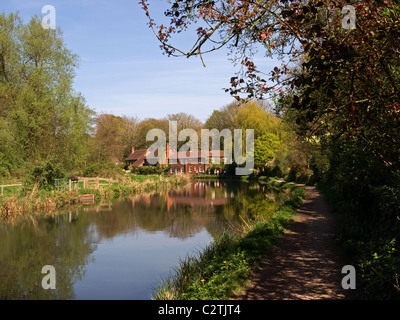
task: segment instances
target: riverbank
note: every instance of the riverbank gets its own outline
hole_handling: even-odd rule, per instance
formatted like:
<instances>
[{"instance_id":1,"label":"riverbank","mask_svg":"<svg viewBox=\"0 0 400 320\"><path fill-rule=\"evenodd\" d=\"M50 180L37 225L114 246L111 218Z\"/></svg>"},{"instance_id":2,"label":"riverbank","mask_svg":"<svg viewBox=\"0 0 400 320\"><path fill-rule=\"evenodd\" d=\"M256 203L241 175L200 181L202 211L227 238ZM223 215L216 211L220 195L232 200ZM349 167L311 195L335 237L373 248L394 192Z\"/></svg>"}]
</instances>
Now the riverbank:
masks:
<instances>
[{"instance_id":1,"label":"riverbank","mask_svg":"<svg viewBox=\"0 0 400 320\"><path fill-rule=\"evenodd\" d=\"M27 191L22 188L20 191L0 198L0 222L7 223L11 223L20 218L24 218L37 215L51 214L60 209L81 205L81 196L84 194L93 194L96 203L102 199L110 199L153 192L157 192L161 190L167 190L186 185L191 179L185 176L168 176L160 175L138 176L127 174L124 178L108 186L103 186L97 189L86 189L82 188L77 191L38 190L35 186L32 190Z\"/></svg>"},{"instance_id":2,"label":"riverbank","mask_svg":"<svg viewBox=\"0 0 400 320\"><path fill-rule=\"evenodd\" d=\"M176 274L162 281L154 291L152 299L157 300L182 300L203 299L210 300L231 298L239 290L244 287L249 279L252 270L266 253L272 249L277 239L281 236L289 222L292 221L297 208L301 205L305 196L305 190L293 184L274 182L270 187L280 188L283 193L289 191L288 200L270 217L253 221L247 224L245 228L239 232L227 231L219 236L197 256L191 256L181 261L176 269Z\"/></svg>"}]
</instances>

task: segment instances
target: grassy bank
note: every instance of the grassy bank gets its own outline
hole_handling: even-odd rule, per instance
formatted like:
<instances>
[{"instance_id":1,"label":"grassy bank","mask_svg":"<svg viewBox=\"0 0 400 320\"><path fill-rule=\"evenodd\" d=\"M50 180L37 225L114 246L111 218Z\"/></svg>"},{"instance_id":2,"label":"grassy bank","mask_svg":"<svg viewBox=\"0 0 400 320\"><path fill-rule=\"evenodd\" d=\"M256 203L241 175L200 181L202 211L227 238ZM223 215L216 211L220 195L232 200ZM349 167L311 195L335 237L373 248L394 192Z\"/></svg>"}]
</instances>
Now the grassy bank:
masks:
<instances>
[{"instance_id":1,"label":"grassy bank","mask_svg":"<svg viewBox=\"0 0 400 320\"><path fill-rule=\"evenodd\" d=\"M246 226L245 230L241 232L226 231L218 237L214 239L210 245L197 255L188 257L180 262L173 275L161 282L154 292L152 298L156 300L227 299L233 296L235 292L244 286L249 278L251 269L255 267L259 261L271 248L284 231L285 226L292 220L297 208L301 205L305 196L305 189L289 184L280 184L282 190L290 188L290 197L269 219L254 221ZM274 182L275 188L278 182Z\"/></svg>"},{"instance_id":2,"label":"grassy bank","mask_svg":"<svg viewBox=\"0 0 400 320\"><path fill-rule=\"evenodd\" d=\"M11 193L0 198L0 222L10 223L19 218L29 217L33 215L48 214L52 213L58 209L73 205L80 205L80 198L82 194L95 194L96 203L102 199L110 199L152 192L156 192L182 186L188 183L189 179L184 176L165 176L161 175L145 176L127 175L125 179L121 179L118 183L113 183L109 186L103 186L98 189L85 189L81 188L78 192L73 191L40 190L34 186L31 190L20 188L17 192Z\"/></svg>"}]
</instances>

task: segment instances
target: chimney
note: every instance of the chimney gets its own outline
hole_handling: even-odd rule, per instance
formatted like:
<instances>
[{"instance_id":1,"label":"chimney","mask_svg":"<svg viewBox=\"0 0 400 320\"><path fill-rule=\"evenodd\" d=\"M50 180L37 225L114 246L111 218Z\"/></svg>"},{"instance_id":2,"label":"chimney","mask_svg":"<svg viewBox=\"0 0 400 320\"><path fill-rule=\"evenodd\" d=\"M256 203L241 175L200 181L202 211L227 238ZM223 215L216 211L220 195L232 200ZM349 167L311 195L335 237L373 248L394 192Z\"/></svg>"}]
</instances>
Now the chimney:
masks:
<instances>
[{"instance_id":1,"label":"chimney","mask_svg":"<svg viewBox=\"0 0 400 320\"><path fill-rule=\"evenodd\" d=\"M169 164L170 152L169 144L167 141L166 148L166 166L170 165Z\"/></svg>"},{"instance_id":2,"label":"chimney","mask_svg":"<svg viewBox=\"0 0 400 320\"><path fill-rule=\"evenodd\" d=\"M131 152L133 155L134 151L134 147L132 146Z\"/></svg>"}]
</instances>

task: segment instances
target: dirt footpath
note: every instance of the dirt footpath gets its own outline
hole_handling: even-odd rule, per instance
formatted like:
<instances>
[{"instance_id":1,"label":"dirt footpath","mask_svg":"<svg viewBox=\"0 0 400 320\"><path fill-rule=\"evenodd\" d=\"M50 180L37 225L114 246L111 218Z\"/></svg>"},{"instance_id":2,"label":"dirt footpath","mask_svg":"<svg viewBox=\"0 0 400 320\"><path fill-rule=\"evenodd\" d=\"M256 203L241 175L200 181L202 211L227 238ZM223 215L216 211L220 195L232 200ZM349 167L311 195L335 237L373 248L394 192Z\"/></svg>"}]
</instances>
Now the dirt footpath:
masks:
<instances>
[{"instance_id":1,"label":"dirt footpath","mask_svg":"<svg viewBox=\"0 0 400 320\"><path fill-rule=\"evenodd\" d=\"M342 268L346 264L341 249L335 242L334 236L337 226L336 216L332 213L323 197L315 187L305 186L307 194L304 204L300 207L293 223L289 226L287 231L278 241L275 247L262 262L259 268L253 272L251 284L233 299L242 300L258 300L335 299L350 299L354 297L352 290L344 290L341 285L342 278L346 275L340 273Z\"/></svg>"}]
</instances>

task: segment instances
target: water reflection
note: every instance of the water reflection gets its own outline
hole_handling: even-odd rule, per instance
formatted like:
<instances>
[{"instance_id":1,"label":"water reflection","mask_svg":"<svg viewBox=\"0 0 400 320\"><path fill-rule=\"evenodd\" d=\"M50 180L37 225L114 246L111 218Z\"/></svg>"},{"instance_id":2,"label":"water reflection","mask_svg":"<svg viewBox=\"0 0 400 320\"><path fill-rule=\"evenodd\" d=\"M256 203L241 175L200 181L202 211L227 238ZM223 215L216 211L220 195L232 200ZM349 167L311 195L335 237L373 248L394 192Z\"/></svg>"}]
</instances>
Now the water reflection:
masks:
<instances>
[{"instance_id":1,"label":"water reflection","mask_svg":"<svg viewBox=\"0 0 400 320\"><path fill-rule=\"evenodd\" d=\"M0 299L146 299L155 283L157 277L166 276L172 266L176 266L178 259L200 245L205 245L213 237L220 233L229 225L241 224L244 219L271 214L276 208L280 200L278 194L267 192L264 185L256 184L199 181L177 190L128 198L105 202L95 206L88 206L51 217L34 220L26 220L15 226L2 226L0 230ZM41 286L42 279L41 268L45 265L53 265L57 272L57 290L44 290Z\"/></svg>"}]
</instances>

